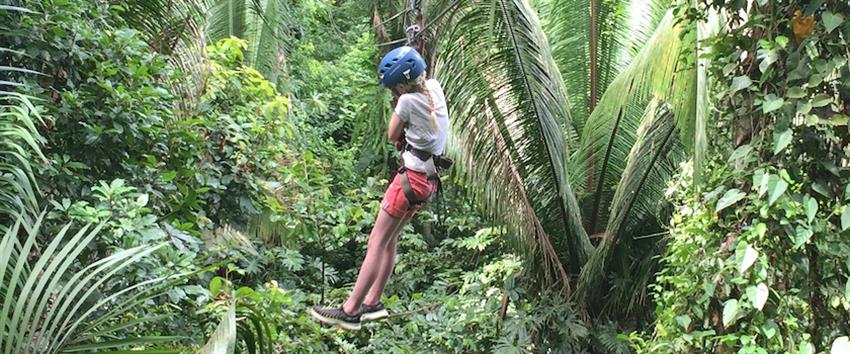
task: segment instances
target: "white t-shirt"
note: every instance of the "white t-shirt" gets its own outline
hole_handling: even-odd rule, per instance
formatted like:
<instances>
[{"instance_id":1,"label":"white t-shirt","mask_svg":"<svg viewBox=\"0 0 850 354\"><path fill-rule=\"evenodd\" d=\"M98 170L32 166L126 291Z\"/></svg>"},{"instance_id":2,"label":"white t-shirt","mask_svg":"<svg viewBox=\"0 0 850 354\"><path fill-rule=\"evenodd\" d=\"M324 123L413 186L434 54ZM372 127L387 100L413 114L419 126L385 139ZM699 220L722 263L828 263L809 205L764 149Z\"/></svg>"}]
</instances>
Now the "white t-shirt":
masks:
<instances>
[{"instance_id":1,"label":"white t-shirt","mask_svg":"<svg viewBox=\"0 0 850 354\"><path fill-rule=\"evenodd\" d=\"M440 84L434 79L426 80L426 85L433 97L436 119L436 128L431 120L428 97L423 93L411 93L400 95L396 106L395 112L404 123L404 128L406 140L409 145L417 149L429 152L435 155L442 155L446 144L449 126L448 113L444 93ZM409 151L405 151L402 155L405 163L405 167L411 170L421 172L428 172L426 163L418 158Z\"/></svg>"}]
</instances>

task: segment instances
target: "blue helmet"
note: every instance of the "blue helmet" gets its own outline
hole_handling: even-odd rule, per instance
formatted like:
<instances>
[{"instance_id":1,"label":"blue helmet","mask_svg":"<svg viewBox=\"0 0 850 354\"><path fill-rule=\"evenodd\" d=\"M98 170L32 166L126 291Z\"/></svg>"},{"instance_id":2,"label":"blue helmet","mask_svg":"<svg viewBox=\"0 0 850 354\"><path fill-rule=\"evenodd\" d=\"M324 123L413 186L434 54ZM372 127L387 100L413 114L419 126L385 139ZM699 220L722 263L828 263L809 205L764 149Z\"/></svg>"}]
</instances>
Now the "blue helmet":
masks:
<instances>
[{"instance_id":1,"label":"blue helmet","mask_svg":"<svg viewBox=\"0 0 850 354\"><path fill-rule=\"evenodd\" d=\"M425 70L427 66L424 60L421 56L414 48L407 46L402 46L391 51L384 56L379 64L378 71L381 83L385 87L392 87L399 83L406 82L419 77Z\"/></svg>"}]
</instances>

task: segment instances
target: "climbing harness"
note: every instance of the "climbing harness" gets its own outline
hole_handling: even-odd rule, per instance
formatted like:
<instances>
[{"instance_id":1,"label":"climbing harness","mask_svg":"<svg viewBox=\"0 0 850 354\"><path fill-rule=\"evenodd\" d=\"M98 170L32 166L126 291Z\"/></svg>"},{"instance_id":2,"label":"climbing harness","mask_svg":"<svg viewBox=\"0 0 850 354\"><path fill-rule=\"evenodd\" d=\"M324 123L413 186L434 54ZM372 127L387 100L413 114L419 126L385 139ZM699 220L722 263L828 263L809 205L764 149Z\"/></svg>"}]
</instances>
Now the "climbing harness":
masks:
<instances>
[{"instance_id":1,"label":"climbing harness","mask_svg":"<svg viewBox=\"0 0 850 354\"><path fill-rule=\"evenodd\" d=\"M426 163L426 174L428 181L434 181L437 185L437 194L442 188L441 175L453 165L453 161L450 159L441 155L436 155L426 151L414 148L405 143L402 149L400 149L401 161L401 165L397 173L401 175L401 185L404 193L410 205L420 205L426 202L430 197L422 199L416 196L410 183L403 157L404 152L409 152L414 156Z\"/></svg>"}]
</instances>

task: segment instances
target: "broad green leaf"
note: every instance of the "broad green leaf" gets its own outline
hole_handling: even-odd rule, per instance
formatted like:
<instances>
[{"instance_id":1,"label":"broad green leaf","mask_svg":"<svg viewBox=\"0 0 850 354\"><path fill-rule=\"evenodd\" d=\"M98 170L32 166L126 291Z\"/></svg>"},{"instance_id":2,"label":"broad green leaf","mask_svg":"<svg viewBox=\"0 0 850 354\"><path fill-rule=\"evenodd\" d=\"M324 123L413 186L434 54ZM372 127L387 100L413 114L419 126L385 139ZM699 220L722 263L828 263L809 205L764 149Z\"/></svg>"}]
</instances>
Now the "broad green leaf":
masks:
<instances>
[{"instance_id":1,"label":"broad green leaf","mask_svg":"<svg viewBox=\"0 0 850 354\"><path fill-rule=\"evenodd\" d=\"M805 195L803 199L803 203L805 214L806 212L807 220L810 224L813 221L818 209L818 204L816 199L809 196L810 195Z\"/></svg>"},{"instance_id":2,"label":"broad green leaf","mask_svg":"<svg viewBox=\"0 0 850 354\"><path fill-rule=\"evenodd\" d=\"M845 202L846 200L850 200L850 184L849 184L845 186L844 198Z\"/></svg>"},{"instance_id":3,"label":"broad green leaf","mask_svg":"<svg viewBox=\"0 0 850 354\"><path fill-rule=\"evenodd\" d=\"M211 295L211 297L216 297L221 291L222 287L224 283L224 279L220 277L216 276L210 282L209 288Z\"/></svg>"},{"instance_id":4,"label":"broad green leaf","mask_svg":"<svg viewBox=\"0 0 850 354\"><path fill-rule=\"evenodd\" d=\"M816 192L828 198L832 198L832 193L830 189L829 189L821 183L819 182L815 182L817 183L812 184L812 189Z\"/></svg>"},{"instance_id":5,"label":"broad green leaf","mask_svg":"<svg viewBox=\"0 0 850 354\"><path fill-rule=\"evenodd\" d=\"M766 303L769 295L769 289L764 283L760 283L756 286L751 286L747 288L747 293L748 297L751 301L754 308L761 311Z\"/></svg>"},{"instance_id":6,"label":"broad green leaf","mask_svg":"<svg viewBox=\"0 0 850 354\"><path fill-rule=\"evenodd\" d=\"M794 238L795 242L795 247L800 247L807 243L813 234L813 231L807 227L799 225L795 227L795 234Z\"/></svg>"},{"instance_id":7,"label":"broad green leaf","mask_svg":"<svg viewBox=\"0 0 850 354\"><path fill-rule=\"evenodd\" d=\"M691 320L690 316L686 315L675 316L677 317L675 319L679 325L684 329L687 330L692 320Z\"/></svg>"},{"instance_id":8,"label":"broad green leaf","mask_svg":"<svg viewBox=\"0 0 850 354\"><path fill-rule=\"evenodd\" d=\"M758 223L755 228L755 231L759 238L763 238L766 234L767 230L767 225L764 223Z\"/></svg>"},{"instance_id":9,"label":"broad green leaf","mask_svg":"<svg viewBox=\"0 0 850 354\"><path fill-rule=\"evenodd\" d=\"M764 74L770 66L777 61L779 57L777 52L774 50L770 50L762 49L758 51L757 57L762 60L759 64L759 70Z\"/></svg>"},{"instance_id":10,"label":"broad green leaf","mask_svg":"<svg viewBox=\"0 0 850 354\"><path fill-rule=\"evenodd\" d=\"M750 87L752 84L752 80L747 76L739 76L734 78L730 86L730 90L732 94L743 89Z\"/></svg>"},{"instance_id":11,"label":"broad green leaf","mask_svg":"<svg viewBox=\"0 0 850 354\"><path fill-rule=\"evenodd\" d=\"M801 98L806 96L806 91L800 87L792 87L786 92L785 96L789 98Z\"/></svg>"},{"instance_id":12,"label":"broad green leaf","mask_svg":"<svg viewBox=\"0 0 850 354\"><path fill-rule=\"evenodd\" d=\"M775 38L775 42L780 46L778 47L785 48L789 42L789 38L785 36L780 35Z\"/></svg>"},{"instance_id":13,"label":"broad green leaf","mask_svg":"<svg viewBox=\"0 0 850 354\"><path fill-rule=\"evenodd\" d=\"M841 231L844 231L850 228L850 209L846 206L844 206L842 211L841 218Z\"/></svg>"},{"instance_id":14,"label":"broad green leaf","mask_svg":"<svg viewBox=\"0 0 850 354\"><path fill-rule=\"evenodd\" d=\"M800 343L798 353L801 354L814 354L815 350L813 344L809 343L809 342L804 340Z\"/></svg>"},{"instance_id":15,"label":"broad green leaf","mask_svg":"<svg viewBox=\"0 0 850 354\"><path fill-rule=\"evenodd\" d=\"M832 101L832 97L826 94L817 94L811 101L811 106L814 107L823 107L831 103Z\"/></svg>"},{"instance_id":16,"label":"broad green leaf","mask_svg":"<svg viewBox=\"0 0 850 354\"><path fill-rule=\"evenodd\" d=\"M762 328L762 332L764 333L765 337L769 339L775 336L777 330L777 326L773 320L769 320Z\"/></svg>"},{"instance_id":17,"label":"broad green leaf","mask_svg":"<svg viewBox=\"0 0 850 354\"><path fill-rule=\"evenodd\" d=\"M850 353L850 339L848 339L848 336L843 336L835 339L831 347L830 354L845 354Z\"/></svg>"},{"instance_id":18,"label":"broad green leaf","mask_svg":"<svg viewBox=\"0 0 850 354\"><path fill-rule=\"evenodd\" d=\"M768 183L770 174L765 172L763 169L757 169L753 175L753 186L758 186L758 195L760 199L767 191Z\"/></svg>"},{"instance_id":19,"label":"broad green leaf","mask_svg":"<svg viewBox=\"0 0 850 354\"><path fill-rule=\"evenodd\" d=\"M793 129L786 129L781 132L774 132L774 143L773 154L777 154L787 147L791 143L793 136Z\"/></svg>"},{"instance_id":20,"label":"broad green leaf","mask_svg":"<svg viewBox=\"0 0 850 354\"><path fill-rule=\"evenodd\" d=\"M774 94L767 94L764 98L762 105L763 113L769 113L777 110L782 107L784 103L784 98L778 97Z\"/></svg>"},{"instance_id":21,"label":"broad green leaf","mask_svg":"<svg viewBox=\"0 0 850 354\"><path fill-rule=\"evenodd\" d=\"M799 115L803 115L808 114L811 110L813 105L809 102L798 102L796 110L796 114Z\"/></svg>"},{"instance_id":22,"label":"broad green leaf","mask_svg":"<svg viewBox=\"0 0 850 354\"><path fill-rule=\"evenodd\" d=\"M236 342L237 328L235 314L235 303L232 303L228 311L223 315L220 323L208 341L204 346L199 353L202 354L228 354L233 353Z\"/></svg>"},{"instance_id":23,"label":"broad green leaf","mask_svg":"<svg viewBox=\"0 0 850 354\"><path fill-rule=\"evenodd\" d=\"M724 195L716 204L715 212L718 212L725 208L730 206L737 202L746 196L746 194L737 189L729 189Z\"/></svg>"},{"instance_id":24,"label":"broad green leaf","mask_svg":"<svg viewBox=\"0 0 850 354\"><path fill-rule=\"evenodd\" d=\"M724 305L722 317L722 322L724 327L727 327L735 323L737 319L738 311L739 310L738 301L735 299L729 299Z\"/></svg>"},{"instance_id":25,"label":"broad green leaf","mask_svg":"<svg viewBox=\"0 0 850 354\"><path fill-rule=\"evenodd\" d=\"M818 116L814 115L807 115L805 121L806 126L814 126L820 123L820 120Z\"/></svg>"},{"instance_id":26,"label":"broad green leaf","mask_svg":"<svg viewBox=\"0 0 850 354\"><path fill-rule=\"evenodd\" d=\"M834 126L847 126L848 124L848 116L846 115L840 114L836 114L831 117L830 116L829 122Z\"/></svg>"},{"instance_id":27,"label":"broad green leaf","mask_svg":"<svg viewBox=\"0 0 850 354\"><path fill-rule=\"evenodd\" d=\"M751 267L755 262L758 258L759 253L751 245L747 245L745 251L744 249L743 255L738 257L739 260L738 269L740 273L743 273Z\"/></svg>"},{"instance_id":28,"label":"broad green leaf","mask_svg":"<svg viewBox=\"0 0 850 354\"><path fill-rule=\"evenodd\" d=\"M768 197L768 205L771 205L783 195L789 184L778 175L770 175L767 183Z\"/></svg>"},{"instance_id":29,"label":"broad green leaf","mask_svg":"<svg viewBox=\"0 0 850 354\"><path fill-rule=\"evenodd\" d=\"M753 148L750 144L744 144L737 148L730 156L728 160L728 161L733 162L736 160L749 156L752 152Z\"/></svg>"},{"instance_id":30,"label":"broad green leaf","mask_svg":"<svg viewBox=\"0 0 850 354\"><path fill-rule=\"evenodd\" d=\"M843 15L827 11L823 13L822 17L825 29L826 29L827 33L831 33L834 30L841 25L844 20Z\"/></svg>"}]
</instances>

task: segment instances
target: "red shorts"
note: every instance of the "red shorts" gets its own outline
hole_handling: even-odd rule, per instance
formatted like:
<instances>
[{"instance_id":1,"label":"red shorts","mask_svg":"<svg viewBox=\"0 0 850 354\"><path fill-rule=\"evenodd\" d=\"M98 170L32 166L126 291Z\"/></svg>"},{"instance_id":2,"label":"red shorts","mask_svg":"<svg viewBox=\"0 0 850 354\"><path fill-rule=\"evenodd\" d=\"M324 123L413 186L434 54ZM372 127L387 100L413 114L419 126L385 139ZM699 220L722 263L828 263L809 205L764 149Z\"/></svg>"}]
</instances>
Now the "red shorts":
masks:
<instances>
[{"instance_id":1,"label":"red shorts","mask_svg":"<svg viewBox=\"0 0 850 354\"><path fill-rule=\"evenodd\" d=\"M382 204L382 209L392 216L399 218L411 217L421 208L421 204L411 205L406 196L402 187L401 174L396 174L395 178L386 190ZM429 181L425 173L407 170L405 173L407 174L413 194L420 200L424 200L437 190L437 181Z\"/></svg>"}]
</instances>

